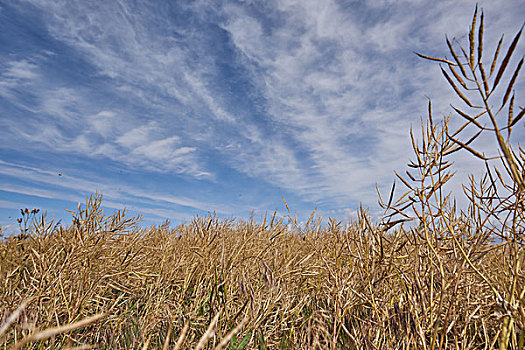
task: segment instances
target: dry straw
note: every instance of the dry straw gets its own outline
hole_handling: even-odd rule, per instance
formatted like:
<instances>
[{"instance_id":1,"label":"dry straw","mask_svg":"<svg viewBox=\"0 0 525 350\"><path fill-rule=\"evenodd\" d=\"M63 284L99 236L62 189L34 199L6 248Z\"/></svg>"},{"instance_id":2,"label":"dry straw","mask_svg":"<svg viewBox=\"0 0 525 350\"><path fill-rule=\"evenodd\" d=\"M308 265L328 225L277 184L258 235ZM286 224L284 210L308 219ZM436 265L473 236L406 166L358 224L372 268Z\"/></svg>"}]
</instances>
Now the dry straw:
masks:
<instances>
[{"instance_id":1,"label":"dry straw","mask_svg":"<svg viewBox=\"0 0 525 350\"><path fill-rule=\"evenodd\" d=\"M503 85L506 70L515 64L513 57L521 32L516 35L499 62L499 52L505 47L501 39L493 55L484 54L484 14L476 9L468 36L467 50L457 40L445 40L453 60L419 55L442 65L442 73L460 103L451 110L462 125L452 130L449 116L436 122L430 101L428 119L422 123L419 143L411 130L414 158L407 171L398 173L388 198L378 197L385 213L380 223L373 223L364 210L360 211L359 219L347 225L331 218L325 226L314 212L306 225L300 225L289 210L287 221L265 218L260 222L197 216L191 223L172 228L168 224L141 230L136 224L137 218L127 217L125 211L103 216L100 195L91 196L73 215L73 222L67 228L23 210L22 233L0 242L0 310L3 316L0 334L3 348L51 349L58 348L136 348L191 349L481 349L523 349L525 341L524 200L525 151L511 142L512 131L523 119L525 109L515 104L514 90L523 61L518 61L507 83ZM470 204L460 209L446 187L454 175L453 154L465 151L480 159L487 172L479 178L472 177L463 187ZM494 135L498 149L487 155L476 143L483 134ZM492 56L488 77L481 59Z\"/></svg>"}]
</instances>

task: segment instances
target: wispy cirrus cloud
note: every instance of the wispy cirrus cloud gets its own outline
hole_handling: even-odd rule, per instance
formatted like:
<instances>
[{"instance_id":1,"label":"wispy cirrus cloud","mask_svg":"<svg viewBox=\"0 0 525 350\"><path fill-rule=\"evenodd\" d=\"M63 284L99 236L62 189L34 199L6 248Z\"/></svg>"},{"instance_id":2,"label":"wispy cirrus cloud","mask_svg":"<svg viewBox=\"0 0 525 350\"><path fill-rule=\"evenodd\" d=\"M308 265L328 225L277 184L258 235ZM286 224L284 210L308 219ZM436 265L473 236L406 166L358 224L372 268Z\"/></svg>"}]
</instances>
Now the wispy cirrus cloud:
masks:
<instances>
[{"instance_id":1,"label":"wispy cirrus cloud","mask_svg":"<svg viewBox=\"0 0 525 350\"><path fill-rule=\"evenodd\" d=\"M3 74L9 79L3 94L23 89L35 99L18 103L18 107L33 111L34 115L22 125L14 119L6 123L17 139L43 144L47 147L62 152L77 152L83 154L104 156L130 165L137 165L160 171L172 171L199 177L208 177L212 176L195 154L196 146L192 140L184 135L184 129L165 127L168 122L183 125L189 110L193 113L205 112L208 116L217 115L219 119L233 119L219 106L214 104L214 98L209 96L205 86L192 76L193 69L184 63L184 55L166 47L165 40L169 41L174 38L161 38L155 43L156 33L147 33L140 20L127 17L125 4L115 4L107 9L110 14L117 14L119 21L109 20L101 9L84 8L80 3L71 8L55 2L34 2L34 6L53 15L47 24L55 39L64 42L95 67L95 71L86 70L85 81L67 81L72 77L59 75L58 79L33 72L41 66L47 68L50 59L46 56L36 63L13 62ZM93 80L110 78L112 86L102 87L105 96L97 95L93 88ZM135 140L132 145L120 142L127 136L139 135L144 123L149 129L149 134ZM117 98L128 105L120 105L117 111L106 108L110 98ZM181 85L194 86L196 93L190 94ZM143 101L137 108L136 98ZM183 64L183 68L170 70ZM129 92L138 92L134 97ZM11 95L10 102L15 102ZM22 67L25 73L22 77Z\"/></svg>"},{"instance_id":2,"label":"wispy cirrus cloud","mask_svg":"<svg viewBox=\"0 0 525 350\"><path fill-rule=\"evenodd\" d=\"M40 85L44 78L36 72L38 65L21 62L11 62L3 75L8 78L0 86L4 88L1 94L32 115L23 121L17 118L5 119L2 123L10 132L10 144L13 146L28 142L43 145L58 152L75 153L85 155L105 157L132 166L141 166L159 171L173 171L199 177L211 177L209 171L204 170L195 155L195 147L186 147L179 136L172 136L172 132L153 120L148 121L145 126L137 116L130 115L123 111L102 110L103 106L91 105L81 91L65 87L41 89ZM21 89L33 94L34 98L27 101L22 101L22 96L16 96Z\"/></svg>"},{"instance_id":3,"label":"wispy cirrus cloud","mask_svg":"<svg viewBox=\"0 0 525 350\"><path fill-rule=\"evenodd\" d=\"M443 47L444 32L453 37L461 37L466 30L474 6L474 2L440 2L432 5L416 0L410 3L387 2L380 6L373 2L346 4L338 1L282 1L274 2L271 11L260 17L245 6L228 2L223 8L225 18L222 25L229 33L237 50L242 53L241 59L251 72L253 82L265 97L268 117L283 127L294 142L294 151L304 167L293 170L302 175L292 178L280 178L279 185L297 190L315 200L346 201L359 198L369 204L376 195L372 189L375 183L383 184L393 178L393 170L403 167L408 157L409 145L408 128L426 113L425 93L430 95L443 112L454 97L447 89L438 70L419 62L412 51L416 50L437 52L436 47ZM491 3L488 10L495 12L495 27L506 28L508 24L500 22L498 5ZM249 171L254 165L252 159L237 166L240 171ZM420 15L407 17L407 5ZM290 156L286 155L275 163L288 164ZM269 167L265 176L280 170ZM281 154L269 152L275 160ZM258 162L266 162L263 156Z\"/></svg>"},{"instance_id":4,"label":"wispy cirrus cloud","mask_svg":"<svg viewBox=\"0 0 525 350\"><path fill-rule=\"evenodd\" d=\"M38 66L25 60L20 61L11 61L7 63L7 67L4 72L3 76L8 79L19 80L30 80L36 78L37 74L35 71Z\"/></svg>"}]
</instances>

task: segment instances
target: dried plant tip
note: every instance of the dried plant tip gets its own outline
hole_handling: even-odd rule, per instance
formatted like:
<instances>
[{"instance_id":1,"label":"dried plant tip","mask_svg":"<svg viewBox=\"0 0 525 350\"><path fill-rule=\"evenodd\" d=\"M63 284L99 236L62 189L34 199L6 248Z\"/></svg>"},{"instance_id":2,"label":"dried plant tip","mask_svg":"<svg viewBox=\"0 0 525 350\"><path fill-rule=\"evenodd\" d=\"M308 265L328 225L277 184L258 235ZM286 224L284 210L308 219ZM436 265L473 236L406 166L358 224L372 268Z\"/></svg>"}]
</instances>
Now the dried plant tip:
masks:
<instances>
[{"instance_id":1,"label":"dried plant tip","mask_svg":"<svg viewBox=\"0 0 525 350\"><path fill-rule=\"evenodd\" d=\"M498 43L493 59L490 70L489 77L492 76L493 73L496 65L498 56L500 51L501 46L503 41L504 35L502 35Z\"/></svg>"},{"instance_id":2,"label":"dried plant tip","mask_svg":"<svg viewBox=\"0 0 525 350\"><path fill-rule=\"evenodd\" d=\"M395 171L396 176L402 181L405 186L411 190L414 188L400 175L396 172ZM412 177L411 180L415 181Z\"/></svg>"},{"instance_id":3,"label":"dried plant tip","mask_svg":"<svg viewBox=\"0 0 525 350\"><path fill-rule=\"evenodd\" d=\"M467 78L467 76L466 72L463 67L463 66L460 61L453 48L452 44L449 40L447 36L446 38L446 42L453 57L456 62L457 66L459 66L461 72L464 77Z\"/></svg>"},{"instance_id":4,"label":"dried plant tip","mask_svg":"<svg viewBox=\"0 0 525 350\"><path fill-rule=\"evenodd\" d=\"M290 213L290 209L289 206L288 206L286 201L284 197L282 198L284 202L287 209L288 213Z\"/></svg>"},{"instance_id":5,"label":"dried plant tip","mask_svg":"<svg viewBox=\"0 0 525 350\"><path fill-rule=\"evenodd\" d=\"M456 79L461 85L464 89L468 90L468 88L464 81L463 80L457 73L454 69L453 66L449 65L448 66L449 68L452 73Z\"/></svg>"},{"instance_id":6,"label":"dried plant tip","mask_svg":"<svg viewBox=\"0 0 525 350\"><path fill-rule=\"evenodd\" d=\"M475 62L475 42L474 37L476 24L478 8L477 3L476 5L475 12L473 18L471 27L469 33L469 40L470 48L469 55L469 64L472 70L474 70Z\"/></svg>"},{"instance_id":7,"label":"dried plant tip","mask_svg":"<svg viewBox=\"0 0 525 350\"><path fill-rule=\"evenodd\" d=\"M468 145L478 138L483 131L484 130L481 130L479 131L475 134L468 140L467 141L466 143L465 141L465 145Z\"/></svg>"},{"instance_id":8,"label":"dried plant tip","mask_svg":"<svg viewBox=\"0 0 525 350\"><path fill-rule=\"evenodd\" d=\"M521 110L520 113L514 118L512 122L509 126L510 127L512 127L518 122L522 119L525 114L525 108L521 107L520 106Z\"/></svg>"},{"instance_id":9,"label":"dried plant tip","mask_svg":"<svg viewBox=\"0 0 525 350\"><path fill-rule=\"evenodd\" d=\"M475 156L485 161L488 160L485 156L480 153L467 145L467 144L462 142L458 140L453 138L452 136L448 135L449 139L460 146L462 148L468 151Z\"/></svg>"},{"instance_id":10,"label":"dried plant tip","mask_svg":"<svg viewBox=\"0 0 525 350\"><path fill-rule=\"evenodd\" d=\"M314 217L317 210L317 209L316 207L310 216L306 224L306 227L308 227L312 221Z\"/></svg>"},{"instance_id":11,"label":"dried plant tip","mask_svg":"<svg viewBox=\"0 0 525 350\"><path fill-rule=\"evenodd\" d=\"M438 58L433 57L420 54L421 53L414 52L416 55L420 57L425 59L434 61L444 63L450 64L450 65L454 66L457 64L453 62L446 59Z\"/></svg>"},{"instance_id":12,"label":"dried plant tip","mask_svg":"<svg viewBox=\"0 0 525 350\"><path fill-rule=\"evenodd\" d=\"M476 120L476 118L470 116L464 112L458 109L453 106L451 106L458 114L470 122L476 125L478 128L483 129L485 128Z\"/></svg>"},{"instance_id":13,"label":"dried plant tip","mask_svg":"<svg viewBox=\"0 0 525 350\"><path fill-rule=\"evenodd\" d=\"M441 66L441 70L443 74L449 83L457 94L468 106L473 107L473 106L466 96L461 93L454 83L450 77L442 67Z\"/></svg>"},{"instance_id":14,"label":"dried plant tip","mask_svg":"<svg viewBox=\"0 0 525 350\"><path fill-rule=\"evenodd\" d=\"M522 58L518 64L518 65L510 81L504 96L503 99L501 107L503 107L507 101L510 94L513 86L518 76L520 71L523 64L524 58Z\"/></svg>"},{"instance_id":15,"label":"dried plant tip","mask_svg":"<svg viewBox=\"0 0 525 350\"><path fill-rule=\"evenodd\" d=\"M391 191L389 199L387 206L387 209L391 207L392 201L394 197L395 188L396 182L395 184L395 180L394 180Z\"/></svg>"},{"instance_id":16,"label":"dried plant tip","mask_svg":"<svg viewBox=\"0 0 525 350\"><path fill-rule=\"evenodd\" d=\"M483 52L483 44L484 24L484 13L482 9L480 19L480 24L478 34L478 62L481 63L482 56Z\"/></svg>"},{"instance_id":17,"label":"dried plant tip","mask_svg":"<svg viewBox=\"0 0 525 350\"><path fill-rule=\"evenodd\" d=\"M407 176L412 180L410 181L416 182L416 180L412 174L408 171L406 171Z\"/></svg>"},{"instance_id":18,"label":"dried plant tip","mask_svg":"<svg viewBox=\"0 0 525 350\"><path fill-rule=\"evenodd\" d=\"M506 55L501 64L495 79L494 84L492 90L494 90L499 82L508 64L517 44L521 35L523 29L523 25L520 30L516 35L513 40L506 54Z\"/></svg>"},{"instance_id":19,"label":"dried plant tip","mask_svg":"<svg viewBox=\"0 0 525 350\"><path fill-rule=\"evenodd\" d=\"M378 200L378 204L379 204L381 208L385 209L386 208L386 204L385 206L384 201L382 197L378 186L376 182L376 191L378 195L379 199Z\"/></svg>"}]
</instances>

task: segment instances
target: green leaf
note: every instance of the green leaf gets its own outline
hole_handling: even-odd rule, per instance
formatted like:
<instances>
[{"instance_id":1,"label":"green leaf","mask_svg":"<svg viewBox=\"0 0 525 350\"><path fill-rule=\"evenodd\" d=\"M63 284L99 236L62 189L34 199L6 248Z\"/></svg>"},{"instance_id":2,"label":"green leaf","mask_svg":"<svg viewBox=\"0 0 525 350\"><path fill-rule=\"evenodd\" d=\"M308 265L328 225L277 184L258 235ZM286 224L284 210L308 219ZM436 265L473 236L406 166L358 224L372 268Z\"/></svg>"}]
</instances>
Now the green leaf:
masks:
<instances>
[{"instance_id":1,"label":"green leaf","mask_svg":"<svg viewBox=\"0 0 525 350\"><path fill-rule=\"evenodd\" d=\"M248 344L252 336L252 333L250 332L248 332L244 337L240 343L239 344L237 348L237 350L244 350L244 349Z\"/></svg>"},{"instance_id":2,"label":"green leaf","mask_svg":"<svg viewBox=\"0 0 525 350\"><path fill-rule=\"evenodd\" d=\"M229 350L234 350L238 349L237 346L237 337L235 334L230 341L229 348Z\"/></svg>"}]
</instances>

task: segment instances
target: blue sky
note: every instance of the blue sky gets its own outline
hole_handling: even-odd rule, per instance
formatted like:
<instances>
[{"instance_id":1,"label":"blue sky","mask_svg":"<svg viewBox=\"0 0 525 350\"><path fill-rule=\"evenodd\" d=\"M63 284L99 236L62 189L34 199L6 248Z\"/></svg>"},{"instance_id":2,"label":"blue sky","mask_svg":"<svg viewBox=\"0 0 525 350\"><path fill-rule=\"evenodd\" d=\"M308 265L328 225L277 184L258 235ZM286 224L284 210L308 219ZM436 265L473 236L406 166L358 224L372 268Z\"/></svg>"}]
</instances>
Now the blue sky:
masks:
<instances>
[{"instance_id":1,"label":"blue sky","mask_svg":"<svg viewBox=\"0 0 525 350\"><path fill-rule=\"evenodd\" d=\"M294 0L236 1L123 1L0 0L0 225L12 227L22 207L41 208L68 222L67 209L73 209L91 193L101 192L108 211L125 208L145 216L145 223L160 223L167 218L176 223L190 220L195 215L214 211L221 216L248 217L253 209L257 215L276 210L284 214L283 196L294 211L307 215L316 207L322 215L348 219L361 204L377 211L376 184L387 192L397 170L403 171L410 156L409 128L426 115L427 96L432 98L437 114L450 113L449 104L457 101L441 76L438 66L417 58L412 51L441 56L446 55L445 34L464 40L476 1L375 0L371 1ZM493 47L502 32L509 41L525 19L525 8L520 0L478 2L486 11L486 46ZM473 169L467 160L464 169ZM523 92L523 82L516 88Z\"/></svg>"}]
</instances>

